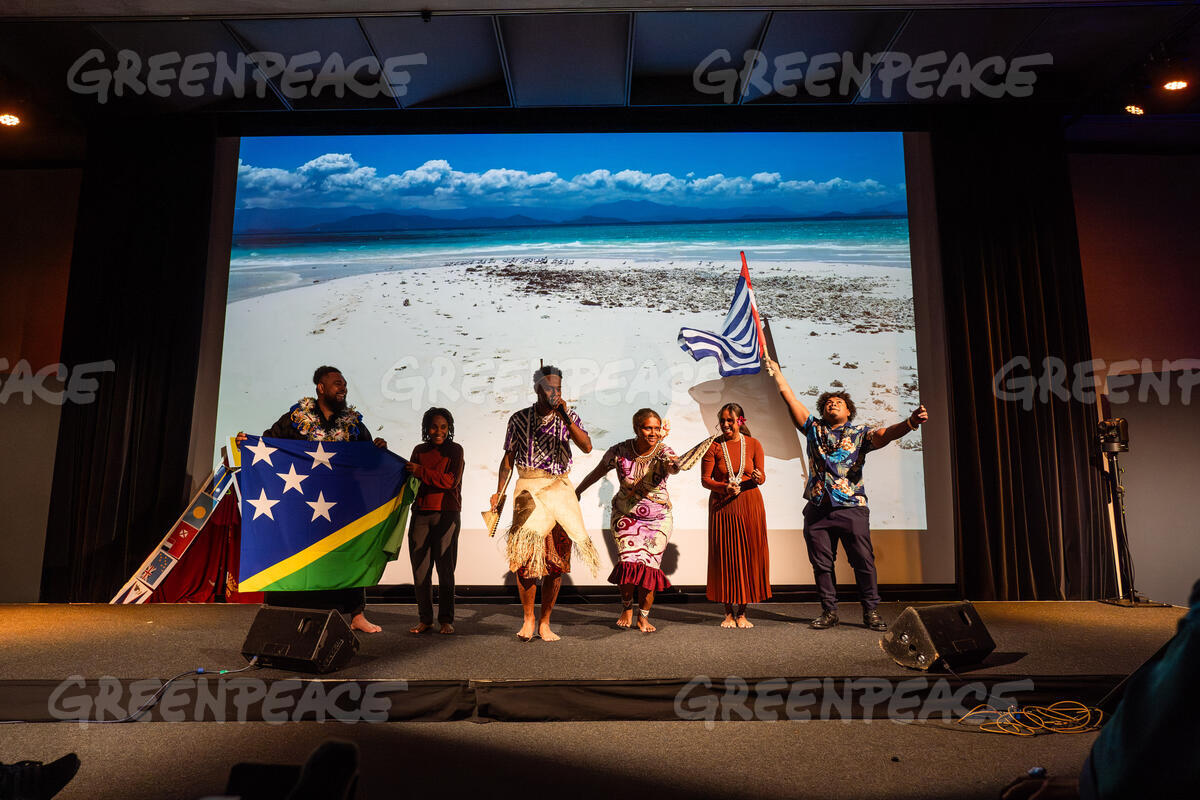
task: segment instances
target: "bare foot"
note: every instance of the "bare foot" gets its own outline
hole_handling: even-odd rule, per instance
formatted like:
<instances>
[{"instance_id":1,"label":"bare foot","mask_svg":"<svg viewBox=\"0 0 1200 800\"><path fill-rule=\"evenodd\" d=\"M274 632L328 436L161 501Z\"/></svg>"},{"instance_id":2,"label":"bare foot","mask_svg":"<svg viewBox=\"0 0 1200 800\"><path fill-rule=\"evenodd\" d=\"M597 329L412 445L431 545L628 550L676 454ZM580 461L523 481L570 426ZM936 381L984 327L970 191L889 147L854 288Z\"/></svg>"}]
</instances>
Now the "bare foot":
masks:
<instances>
[{"instance_id":1,"label":"bare foot","mask_svg":"<svg viewBox=\"0 0 1200 800\"><path fill-rule=\"evenodd\" d=\"M540 624L538 634L543 641L551 642L560 640L560 637L551 630L548 622Z\"/></svg>"},{"instance_id":2,"label":"bare foot","mask_svg":"<svg viewBox=\"0 0 1200 800\"><path fill-rule=\"evenodd\" d=\"M746 617L745 615L742 615L737 618L736 623L737 628L753 628L754 626Z\"/></svg>"},{"instance_id":3,"label":"bare foot","mask_svg":"<svg viewBox=\"0 0 1200 800\"><path fill-rule=\"evenodd\" d=\"M639 615L637 622L637 628L644 633L654 632L657 628L652 625L647 617Z\"/></svg>"},{"instance_id":4,"label":"bare foot","mask_svg":"<svg viewBox=\"0 0 1200 800\"><path fill-rule=\"evenodd\" d=\"M409 633L414 634L422 634L431 631L433 626L420 621L417 625L409 629Z\"/></svg>"},{"instance_id":5,"label":"bare foot","mask_svg":"<svg viewBox=\"0 0 1200 800\"><path fill-rule=\"evenodd\" d=\"M440 626L439 633L442 634L452 634L456 632L452 624L448 623L445 623Z\"/></svg>"},{"instance_id":6,"label":"bare foot","mask_svg":"<svg viewBox=\"0 0 1200 800\"><path fill-rule=\"evenodd\" d=\"M535 630L535 623L533 619L526 619L521 628L515 636L523 641L530 641L533 637Z\"/></svg>"},{"instance_id":7,"label":"bare foot","mask_svg":"<svg viewBox=\"0 0 1200 800\"><path fill-rule=\"evenodd\" d=\"M360 613L355 615L352 619L350 627L355 630L367 633L376 633L381 632L382 628L368 621L364 614Z\"/></svg>"},{"instance_id":8,"label":"bare foot","mask_svg":"<svg viewBox=\"0 0 1200 800\"><path fill-rule=\"evenodd\" d=\"M634 613L632 608L628 608L623 610L616 624L618 627L625 628L629 628L632 623L633 613Z\"/></svg>"},{"instance_id":9,"label":"bare foot","mask_svg":"<svg viewBox=\"0 0 1200 800\"><path fill-rule=\"evenodd\" d=\"M738 626L731 614L726 614L724 620L720 623L721 627L726 628L733 628Z\"/></svg>"}]
</instances>

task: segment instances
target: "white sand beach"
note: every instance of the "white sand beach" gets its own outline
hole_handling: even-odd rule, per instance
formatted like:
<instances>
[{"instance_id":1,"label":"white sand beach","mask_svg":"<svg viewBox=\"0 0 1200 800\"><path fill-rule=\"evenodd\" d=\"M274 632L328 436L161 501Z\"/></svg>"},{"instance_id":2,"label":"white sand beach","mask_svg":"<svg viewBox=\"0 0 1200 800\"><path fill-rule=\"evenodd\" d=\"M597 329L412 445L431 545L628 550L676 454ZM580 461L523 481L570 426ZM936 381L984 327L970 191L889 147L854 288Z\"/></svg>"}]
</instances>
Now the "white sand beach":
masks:
<instances>
[{"instance_id":1,"label":"white sand beach","mask_svg":"<svg viewBox=\"0 0 1200 800\"><path fill-rule=\"evenodd\" d=\"M714 259L636 261L613 258L492 257L403 270L381 260L374 272L318 282L276 273L271 281L294 287L233 302L228 306L217 434L263 431L302 396L311 395L311 370L326 363L340 367L350 385L350 401L394 452L406 457L420 440L420 415L430 405L449 407L468 458L457 579L460 584L499 584L506 579L502 543L484 535L479 515L494 489L507 416L532 401L531 373L541 359L565 369L564 393L583 419L596 449L589 455L576 454L573 478L580 481L607 447L631 436L631 414L645 405L659 410L672 424L668 443L679 453L705 437L715 421L703 418L688 389L719 377L714 360L694 361L675 342L681 325L719 331L741 266L736 251ZM769 317L777 353L792 385L809 403L829 387L843 386L857 402L859 420L876 426L897 423L918 404L910 273L906 269L822 262L760 260L748 252L759 309ZM922 457L919 432L869 456L865 473L874 529L922 530L925 526ZM768 446L768 475L763 490L771 532L772 580L776 583L812 582L800 532L804 461L774 459ZM666 567L674 584L705 583L707 498L696 469L671 479L676 531ZM584 514L603 556L616 556L611 540L600 546L614 484L609 479L584 495ZM412 581L404 556L385 573L384 584ZM603 583L606 571L594 579L578 570L571 577L578 584Z\"/></svg>"}]
</instances>

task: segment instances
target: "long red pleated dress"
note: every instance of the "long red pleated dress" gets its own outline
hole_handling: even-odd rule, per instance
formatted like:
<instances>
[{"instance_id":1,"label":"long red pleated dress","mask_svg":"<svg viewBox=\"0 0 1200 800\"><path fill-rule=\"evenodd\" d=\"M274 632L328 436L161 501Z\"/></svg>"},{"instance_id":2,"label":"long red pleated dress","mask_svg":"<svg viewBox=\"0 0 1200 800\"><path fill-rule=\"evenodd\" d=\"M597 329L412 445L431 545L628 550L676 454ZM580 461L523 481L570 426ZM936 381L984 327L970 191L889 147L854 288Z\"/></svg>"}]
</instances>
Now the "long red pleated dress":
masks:
<instances>
[{"instance_id":1,"label":"long red pleated dress","mask_svg":"<svg viewBox=\"0 0 1200 800\"><path fill-rule=\"evenodd\" d=\"M744 435L746 442L746 468L741 470L741 450L739 442L727 443L733 473L742 472L742 491L734 497L720 492L730 479L720 441L712 443L702 460L701 479L704 486L710 490L708 572L706 597L711 601L734 604L755 603L771 597L766 517L761 493L750 476L755 469L762 471L765 479L765 458L761 442Z\"/></svg>"}]
</instances>

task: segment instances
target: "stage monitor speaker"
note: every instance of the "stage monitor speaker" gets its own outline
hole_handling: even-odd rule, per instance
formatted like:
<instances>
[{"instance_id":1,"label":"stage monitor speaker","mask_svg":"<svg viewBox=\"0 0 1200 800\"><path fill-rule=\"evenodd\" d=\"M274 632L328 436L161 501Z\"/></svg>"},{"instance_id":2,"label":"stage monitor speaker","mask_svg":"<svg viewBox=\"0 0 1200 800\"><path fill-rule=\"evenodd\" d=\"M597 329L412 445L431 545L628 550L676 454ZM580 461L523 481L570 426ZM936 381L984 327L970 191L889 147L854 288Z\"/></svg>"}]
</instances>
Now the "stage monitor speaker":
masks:
<instances>
[{"instance_id":1,"label":"stage monitor speaker","mask_svg":"<svg viewBox=\"0 0 1200 800\"><path fill-rule=\"evenodd\" d=\"M978 664L995 649L995 644L973 605L967 602L926 606L921 608L907 607L880 640L880 647L902 666L923 670L928 670L940 661L950 668Z\"/></svg>"},{"instance_id":2,"label":"stage monitor speaker","mask_svg":"<svg viewBox=\"0 0 1200 800\"><path fill-rule=\"evenodd\" d=\"M258 665L291 671L326 673L340 669L346 665L359 649L359 642L338 611L264 606L256 615L242 648L242 654L248 660L258 656Z\"/></svg>"}]
</instances>

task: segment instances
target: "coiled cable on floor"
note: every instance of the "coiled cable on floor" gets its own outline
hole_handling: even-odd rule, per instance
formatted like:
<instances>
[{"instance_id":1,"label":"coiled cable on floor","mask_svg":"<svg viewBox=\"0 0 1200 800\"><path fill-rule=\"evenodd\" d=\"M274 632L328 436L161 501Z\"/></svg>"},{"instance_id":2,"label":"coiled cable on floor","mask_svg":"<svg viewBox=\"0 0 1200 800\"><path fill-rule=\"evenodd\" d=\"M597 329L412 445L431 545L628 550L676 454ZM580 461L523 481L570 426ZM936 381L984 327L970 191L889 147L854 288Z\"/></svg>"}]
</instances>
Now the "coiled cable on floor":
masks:
<instances>
[{"instance_id":1,"label":"coiled cable on floor","mask_svg":"<svg viewBox=\"0 0 1200 800\"><path fill-rule=\"evenodd\" d=\"M1032 705L1001 710L986 704L977 706L956 721L956 725L964 725L969 720L984 720L978 723L978 730L985 732L1021 736L1033 736L1045 733L1063 733L1067 734L1091 732L1100 729L1104 716L1103 710L1072 700L1062 700L1048 706Z\"/></svg>"}]
</instances>

